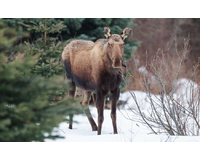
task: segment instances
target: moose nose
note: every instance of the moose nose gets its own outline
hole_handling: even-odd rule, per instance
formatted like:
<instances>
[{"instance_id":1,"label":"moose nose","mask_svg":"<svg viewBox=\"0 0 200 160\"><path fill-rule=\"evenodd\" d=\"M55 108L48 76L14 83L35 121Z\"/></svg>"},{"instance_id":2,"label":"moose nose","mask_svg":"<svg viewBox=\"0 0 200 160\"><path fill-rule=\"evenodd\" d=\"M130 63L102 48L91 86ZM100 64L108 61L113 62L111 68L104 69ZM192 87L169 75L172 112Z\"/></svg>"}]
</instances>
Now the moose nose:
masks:
<instances>
[{"instance_id":1,"label":"moose nose","mask_svg":"<svg viewBox=\"0 0 200 160\"><path fill-rule=\"evenodd\" d=\"M121 68L122 64L121 63L121 59L116 58L116 59L113 60L113 66L112 64L113 68Z\"/></svg>"}]
</instances>

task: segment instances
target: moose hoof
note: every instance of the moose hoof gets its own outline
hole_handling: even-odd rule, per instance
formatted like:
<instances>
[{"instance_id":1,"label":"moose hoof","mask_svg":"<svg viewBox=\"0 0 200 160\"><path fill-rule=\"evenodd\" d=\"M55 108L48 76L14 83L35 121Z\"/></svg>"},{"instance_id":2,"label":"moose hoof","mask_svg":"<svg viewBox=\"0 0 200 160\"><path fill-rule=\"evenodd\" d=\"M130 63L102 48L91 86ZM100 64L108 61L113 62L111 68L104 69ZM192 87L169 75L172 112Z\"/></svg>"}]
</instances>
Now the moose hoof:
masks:
<instances>
[{"instance_id":1,"label":"moose hoof","mask_svg":"<svg viewBox=\"0 0 200 160\"><path fill-rule=\"evenodd\" d=\"M69 125L69 129L72 129L72 125Z\"/></svg>"},{"instance_id":2,"label":"moose hoof","mask_svg":"<svg viewBox=\"0 0 200 160\"><path fill-rule=\"evenodd\" d=\"M98 131L97 135L101 135L100 131L99 133Z\"/></svg>"},{"instance_id":3,"label":"moose hoof","mask_svg":"<svg viewBox=\"0 0 200 160\"><path fill-rule=\"evenodd\" d=\"M92 129L92 131L97 131L97 126L93 126Z\"/></svg>"}]
</instances>

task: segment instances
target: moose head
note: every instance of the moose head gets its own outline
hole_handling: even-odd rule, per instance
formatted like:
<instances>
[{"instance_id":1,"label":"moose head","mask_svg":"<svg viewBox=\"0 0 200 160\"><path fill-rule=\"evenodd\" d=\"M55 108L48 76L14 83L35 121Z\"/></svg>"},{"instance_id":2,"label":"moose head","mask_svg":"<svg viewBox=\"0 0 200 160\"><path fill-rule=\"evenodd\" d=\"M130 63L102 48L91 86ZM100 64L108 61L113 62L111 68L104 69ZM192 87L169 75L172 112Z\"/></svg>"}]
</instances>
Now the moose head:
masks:
<instances>
[{"instance_id":1,"label":"moose head","mask_svg":"<svg viewBox=\"0 0 200 160\"><path fill-rule=\"evenodd\" d=\"M129 29L128 27L123 30L120 35L116 34L112 34L110 28L106 27L105 27L103 32L108 41L107 42L107 53L109 59L110 59L113 68L121 68L122 64L122 60L124 55L124 40L130 35L131 31L130 27Z\"/></svg>"}]
</instances>

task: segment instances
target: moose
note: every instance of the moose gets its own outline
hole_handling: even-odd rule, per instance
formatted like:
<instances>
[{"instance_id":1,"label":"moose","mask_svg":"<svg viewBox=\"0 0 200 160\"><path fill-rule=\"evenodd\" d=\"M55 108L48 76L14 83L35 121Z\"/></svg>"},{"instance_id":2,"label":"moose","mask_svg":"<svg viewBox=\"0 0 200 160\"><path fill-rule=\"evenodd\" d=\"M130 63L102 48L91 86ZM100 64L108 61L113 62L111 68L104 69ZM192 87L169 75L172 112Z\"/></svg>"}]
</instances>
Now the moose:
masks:
<instances>
[{"instance_id":1,"label":"moose","mask_svg":"<svg viewBox=\"0 0 200 160\"><path fill-rule=\"evenodd\" d=\"M91 41L83 40L73 40L68 44L67 44L62 53L62 59L65 69L69 87L69 95L75 97L76 86L83 90L84 90L83 100L80 105L87 107L86 112L85 112L93 131L97 131L98 136L101 134L102 124L104 120L104 103L106 95L110 92L111 110L111 116L113 127L114 134L117 134L116 115L116 107L120 92L119 86L122 80L122 62L124 54L124 40L131 34L131 29L127 27L122 31L120 35L116 34L112 34L110 28L105 27L103 32L106 38L107 39L98 39L95 43ZM96 94L96 106L98 113L98 128L92 117L88 106L90 98L92 92ZM70 116L70 121L69 128L72 129L72 122L73 116Z\"/></svg>"}]
</instances>

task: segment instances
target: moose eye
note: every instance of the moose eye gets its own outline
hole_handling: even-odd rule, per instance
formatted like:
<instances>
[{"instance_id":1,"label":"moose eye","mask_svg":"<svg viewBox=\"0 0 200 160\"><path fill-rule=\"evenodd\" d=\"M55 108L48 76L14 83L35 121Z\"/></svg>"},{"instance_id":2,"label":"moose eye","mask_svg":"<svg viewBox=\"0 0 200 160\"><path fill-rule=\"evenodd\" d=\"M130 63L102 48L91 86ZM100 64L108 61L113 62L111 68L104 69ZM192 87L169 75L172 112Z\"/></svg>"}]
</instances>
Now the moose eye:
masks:
<instances>
[{"instance_id":1,"label":"moose eye","mask_svg":"<svg viewBox=\"0 0 200 160\"><path fill-rule=\"evenodd\" d=\"M109 42L108 44L109 48L111 45Z\"/></svg>"}]
</instances>

